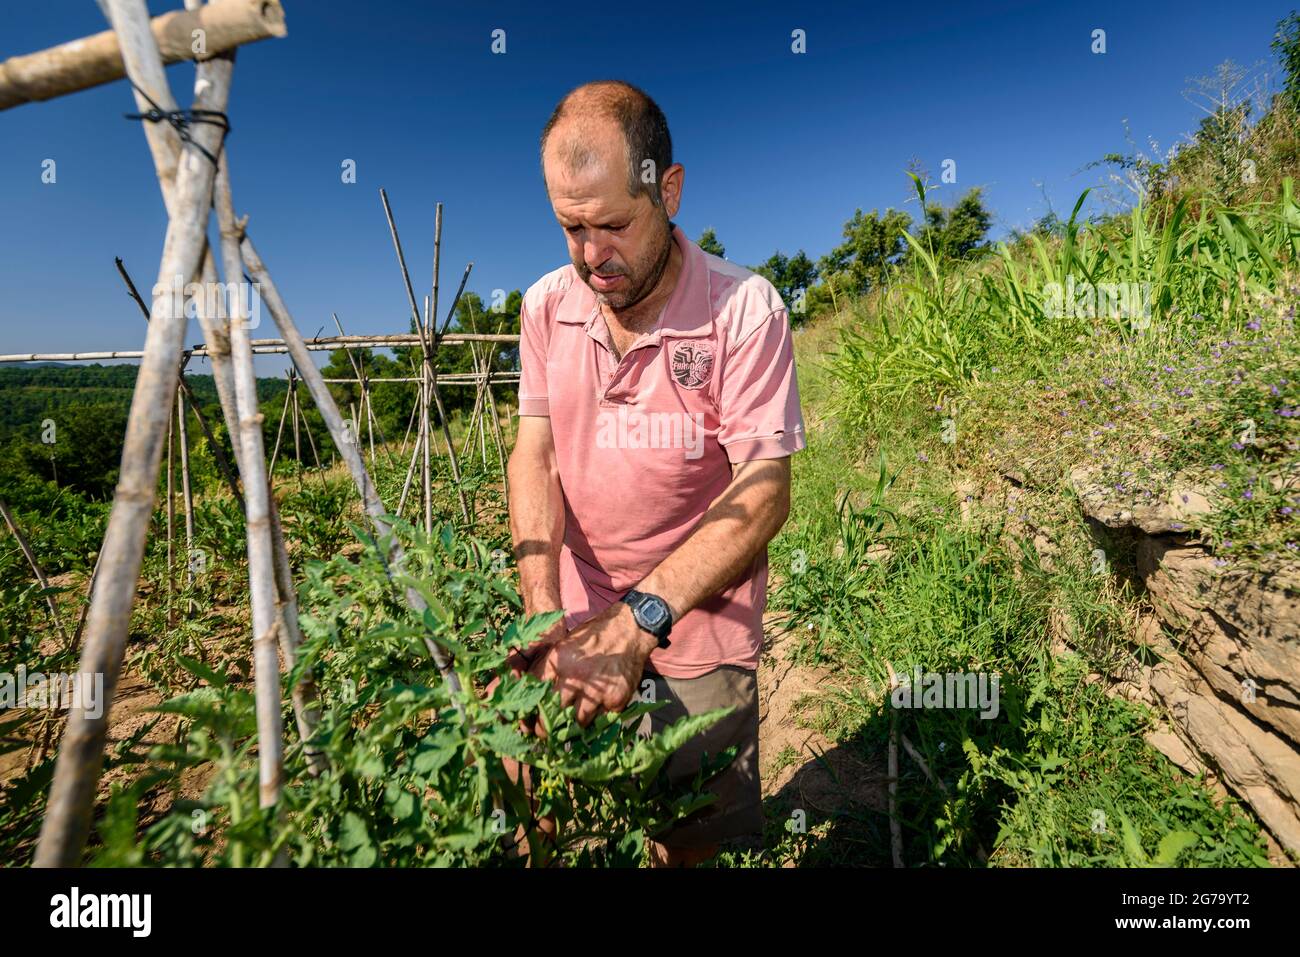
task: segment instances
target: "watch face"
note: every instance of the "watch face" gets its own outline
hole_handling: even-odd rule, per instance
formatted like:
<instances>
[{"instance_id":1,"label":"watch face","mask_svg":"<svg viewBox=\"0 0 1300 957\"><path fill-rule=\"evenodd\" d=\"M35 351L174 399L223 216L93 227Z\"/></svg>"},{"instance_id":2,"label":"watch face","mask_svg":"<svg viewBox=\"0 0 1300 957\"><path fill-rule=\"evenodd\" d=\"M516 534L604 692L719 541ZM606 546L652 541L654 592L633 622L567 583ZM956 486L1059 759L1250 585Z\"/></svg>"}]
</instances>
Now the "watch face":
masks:
<instances>
[{"instance_id":1,"label":"watch face","mask_svg":"<svg viewBox=\"0 0 1300 957\"><path fill-rule=\"evenodd\" d=\"M657 627L665 621L667 617L667 611L660 602L646 602L642 607L646 618L651 627Z\"/></svg>"}]
</instances>

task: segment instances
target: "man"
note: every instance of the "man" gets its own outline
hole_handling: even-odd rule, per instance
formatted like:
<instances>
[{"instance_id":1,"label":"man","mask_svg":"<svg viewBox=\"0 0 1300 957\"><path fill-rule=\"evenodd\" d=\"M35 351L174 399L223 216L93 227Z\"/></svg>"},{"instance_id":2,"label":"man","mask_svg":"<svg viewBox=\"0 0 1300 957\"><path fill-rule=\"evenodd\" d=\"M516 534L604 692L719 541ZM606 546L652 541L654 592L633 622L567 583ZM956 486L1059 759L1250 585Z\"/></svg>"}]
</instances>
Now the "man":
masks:
<instances>
[{"instance_id":1,"label":"man","mask_svg":"<svg viewBox=\"0 0 1300 957\"><path fill-rule=\"evenodd\" d=\"M788 313L768 280L699 249L670 220L680 209L685 169L673 163L667 122L656 103L626 82L597 82L578 87L561 101L541 135L543 175L554 213L565 234L571 263L531 285L523 299L518 439L509 464L511 525L526 613L565 609L565 618L513 663L554 685L583 725L602 712L620 712L649 680L656 700L670 703L642 721L641 733L656 731L686 714L730 706L734 713L685 745L666 765L672 780L693 779L703 756L737 746L736 761L704 785L720 799L651 842L651 859L658 866L683 866L709 859L726 838L761 833L757 681L767 574L767 546L790 510L790 454L804 447Z\"/></svg>"}]
</instances>

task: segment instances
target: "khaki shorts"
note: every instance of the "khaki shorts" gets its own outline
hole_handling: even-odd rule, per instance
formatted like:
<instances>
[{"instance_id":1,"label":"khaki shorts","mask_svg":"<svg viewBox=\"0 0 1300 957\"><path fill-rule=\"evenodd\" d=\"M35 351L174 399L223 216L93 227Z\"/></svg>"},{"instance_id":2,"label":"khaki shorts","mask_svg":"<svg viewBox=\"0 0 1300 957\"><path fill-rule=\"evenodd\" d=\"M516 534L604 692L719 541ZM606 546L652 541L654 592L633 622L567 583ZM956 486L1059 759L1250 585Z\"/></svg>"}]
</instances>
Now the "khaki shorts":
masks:
<instances>
[{"instance_id":1,"label":"khaki shorts","mask_svg":"<svg viewBox=\"0 0 1300 957\"><path fill-rule=\"evenodd\" d=\"M687 742L670 756L661 772L671 785L690 784L699 771L703 754L716 755L734 744L738 751L732 763L702 784L703 790L717 795L716 801L650 837L668 847L701 847L740 837L761 837L763 822L758 753L759 709L756 672L728 664L695 679L676 679L645 671L643 681L654 681L654 700L669 703L641 718L636 730L642 737L657 733L681 718L721 707L733 707L733 712Z\"/></svg>"}]
</instances>

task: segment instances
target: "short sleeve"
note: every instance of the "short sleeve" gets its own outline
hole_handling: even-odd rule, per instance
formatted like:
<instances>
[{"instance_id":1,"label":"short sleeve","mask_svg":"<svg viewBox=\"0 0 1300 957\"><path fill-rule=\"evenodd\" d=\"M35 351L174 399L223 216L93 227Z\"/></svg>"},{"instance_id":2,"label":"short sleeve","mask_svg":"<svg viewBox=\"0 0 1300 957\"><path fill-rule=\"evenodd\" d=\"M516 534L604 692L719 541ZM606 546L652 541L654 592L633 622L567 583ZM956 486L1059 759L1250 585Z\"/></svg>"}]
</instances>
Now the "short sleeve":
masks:
<instances>
[{"instance_id":1,"label":"short sleeve","mask_svg":"<svg viewBox=\"0 0 1300 957\"><path fill-rule=\"evenodd\" d=\"M520 314L521 326L520 355L521 371L518 394L519 400L518 414L522 416L549 416L547 381L547 337L542 327L542 317L533 314L527 307L527 297L524 298Z\"/></svg>"},{"instance_id":2,"label":"short sleeve","mask_svg":"<svg viewBox=\"0 0 1300 957\"><path fill-rule=\"evenodd\" d=\"M732 463L759 459L786 457L806 446L796 378L792 337L786 309L778 309L734 347L728 355L722 370L719 405L720 428L718 440Z\"/></svg>"}]
</instances>

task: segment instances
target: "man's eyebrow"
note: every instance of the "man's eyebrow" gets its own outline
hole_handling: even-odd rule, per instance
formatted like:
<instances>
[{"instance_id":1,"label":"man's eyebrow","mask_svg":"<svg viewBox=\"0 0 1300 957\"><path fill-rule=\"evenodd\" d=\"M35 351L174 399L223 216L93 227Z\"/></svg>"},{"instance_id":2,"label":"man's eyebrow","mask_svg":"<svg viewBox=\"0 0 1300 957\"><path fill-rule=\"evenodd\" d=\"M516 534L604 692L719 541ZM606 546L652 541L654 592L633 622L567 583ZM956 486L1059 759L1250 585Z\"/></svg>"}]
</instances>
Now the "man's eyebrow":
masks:
<instances>
[{"instance_id":1,"label":"man's eyebrow","mask_svg":"<svg viewBox=\"0 0 1300 957\"><path fill-rule=\"evenodd\" d=\"M614 227L620 227L630 224L634 216L615 216L607 218L604 221L592 223L593 228L604 229ZM556 216L557 220L562 227L566 229L572 228L584 224L580 222L566 222L564 217Z\"/></svg>"}]
</instances>

